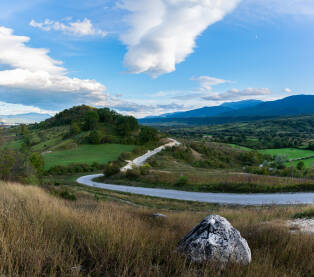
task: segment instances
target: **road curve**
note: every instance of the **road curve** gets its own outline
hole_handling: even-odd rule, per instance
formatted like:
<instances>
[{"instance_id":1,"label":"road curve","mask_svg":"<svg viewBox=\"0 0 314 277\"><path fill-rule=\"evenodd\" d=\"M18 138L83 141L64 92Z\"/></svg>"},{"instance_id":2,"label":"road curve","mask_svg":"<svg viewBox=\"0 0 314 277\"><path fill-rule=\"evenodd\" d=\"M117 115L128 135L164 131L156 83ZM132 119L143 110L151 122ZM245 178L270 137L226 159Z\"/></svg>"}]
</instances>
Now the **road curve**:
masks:
<instances>
[{"instance_id":1,"label":"road curve","mask_svg":"<svg viewBox=\"0 0 314 277\"><path fill-rule=\"evenodd\" d=\"M90 175L81 177L77 179L78 183L92 187L115 191L144 195L149 196L173 199L203 202L212 203L246 205L270 205L274 204L278 205L295 204L310 204L314 203L314 193L284 193L262 194L244 194L222 193L210 193L192 192L173 190L153 188L136 187L99 183L92 180L103 176L103 174L97 174L95 175Z\"/></svg>"},{"instance_id":2,"label":"road curve","mask_svg":"<svg viewBox=\"0 0 314 277\"><path fill-rule=\"evenodd\" d=\"M99 183L92 180L103 176L103 174L96 174L81 177L77 179L78 184L109 190L135 194L180 200L194 201L212 203L246 205L270 205L274 204L278 205L293 204L310 204L314 203L314 193L286 193L260 194L245 194L223 193L212 193L190 192L184 191L153 188L136 187L119 185ZM161 151L166 147L174 146L181 144L175 140L170 139L171 142L165 145L148 152L134 160L129 162L127 166L123 167L120 171L125 171L135 165L137 166L142 164L150 157Z\"/></svg>"}]
</instances>

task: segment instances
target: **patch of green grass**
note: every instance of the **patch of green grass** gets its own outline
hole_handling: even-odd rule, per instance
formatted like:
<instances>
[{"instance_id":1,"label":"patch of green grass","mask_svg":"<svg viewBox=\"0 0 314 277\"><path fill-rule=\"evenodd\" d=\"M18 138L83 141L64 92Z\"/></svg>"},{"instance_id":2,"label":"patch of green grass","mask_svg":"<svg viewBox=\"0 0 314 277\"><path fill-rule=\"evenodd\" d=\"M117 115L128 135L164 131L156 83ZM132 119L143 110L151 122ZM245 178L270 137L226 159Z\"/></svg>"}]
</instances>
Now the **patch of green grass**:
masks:
<instances>
[{"instance_id":1,"label":"patch of green grass","mask_svg":"<svg viewBox=\"0 0 314 277\"><path fill-rule=\"evenodd\" d=\"M104 144L100 145L79 145L79 147L75 149L54 152L45 154L44 156L45 166L45 170L47 170L54 166L61 165L65 166L71 164L79 163L86 164L91 164L95 162L102 164L104 164L112 160L116 160L122 152L128 152L133 150L136 147L132 145L110 144Z\"/></svg>"},{"instance_id":2,"label":"patch of green grass","mask_svg":"<svg viewBox=\"0 0 314 277\"><path fill-rule=\"evenodd\" d=\"M4 144L3 147L6 148L13 150L19 150L21 148L23 141L21 140L15 140Z\"/></svg>"},{"instance_id":3,"label":"patch of green grass","mask_svg":"<svg viewBox=\"0 0 314 277\"><path fill-rule=\"evenodd\" d=\"M259 152L263 153L264 154L269 154L274 156L277 155L285 155L290 159L294 159L312 156L314 155L314 151L301 149L293 148L283 148L281 149L270 149L260 150Z\"/></svg>"}]
</instances>

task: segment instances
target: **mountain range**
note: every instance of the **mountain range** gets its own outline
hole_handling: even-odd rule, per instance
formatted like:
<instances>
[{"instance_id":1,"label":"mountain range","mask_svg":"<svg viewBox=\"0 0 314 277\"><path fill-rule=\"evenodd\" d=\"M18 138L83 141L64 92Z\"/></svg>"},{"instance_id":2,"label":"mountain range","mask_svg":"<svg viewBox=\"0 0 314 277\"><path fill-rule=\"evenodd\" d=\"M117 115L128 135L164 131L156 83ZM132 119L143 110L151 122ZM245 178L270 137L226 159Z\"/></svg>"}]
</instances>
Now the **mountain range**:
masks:
<instances>
[{"instance_id":1,"label":"mountain range","mask_svg":"<svg viewBox=\"0 0 314 277\"><path fill-rule=\"evenodd\" d=\"M212 118L233 118L240 117L238 118L263 117L271 117L286 116L303 115L314 114L314 95L294 95L278 100L273 101L247 100L236 102L230 102L224 103L219 106L205 107L188 111L166 114L156 117L145 118L140 120L141 123L149 123L154 122L155 124L159 120L163 122L167 122L173 119Z\"/></svg>"},{"instance_id":2,"label":"mountain range","mask_svg":"<svg viewBox=\"0 0 314 277\"><path fill-rule=\"evenodd\" d=\"M2 123L10 125L15 124L28 124L38 122L40 122L47 119L51 117L52 116L48 114L32 113L25 113L27 114L8 115L0 115L0 123Z\"/></svg>"}]
</instances>

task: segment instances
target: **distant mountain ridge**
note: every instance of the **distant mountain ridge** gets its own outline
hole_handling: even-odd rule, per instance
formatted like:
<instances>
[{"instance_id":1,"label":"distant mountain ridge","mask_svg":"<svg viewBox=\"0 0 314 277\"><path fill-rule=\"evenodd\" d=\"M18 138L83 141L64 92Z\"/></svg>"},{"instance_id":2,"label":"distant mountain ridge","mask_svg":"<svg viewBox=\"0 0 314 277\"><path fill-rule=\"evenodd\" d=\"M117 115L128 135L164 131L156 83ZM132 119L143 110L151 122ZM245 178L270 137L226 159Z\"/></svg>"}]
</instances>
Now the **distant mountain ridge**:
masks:
<instances>
[{"instance_id":1,"label":"distant mountain ridge","mask_svg":"<svg viewBox=\"0 0 314 277\"><path fill-rule=\"evenodd\" d=\"M205 117L215 117L219 116L223 113L232 112L239 109L253 107L259 104L263 103L263 101L259 100L242 100L244 101L232 102L227 102L222 104L218 106L206 107L196 109L188 111L181 112L169 113L158 116L150 116L144 119L155 118L184 118Z\"/></svg>"},{"instance_id":2,"label":"distant mountain ridge","mask_svg":"<svg viewBox=\"0 0 314 277\"><path fill-rule=\"evenodd\" d=\"M176 119L188 118L221 117L273 117L282 116L303 115L314 114L314 95L294 95L279 100L263 102L259 100L247 100L236 102L226 102L219 106L205 107L193 110L162 115L158 117L150 118L156 120L163 118L178 118ZM149 118L139 120L142 122L149 120Z\"/></svg>"}]
</instances>

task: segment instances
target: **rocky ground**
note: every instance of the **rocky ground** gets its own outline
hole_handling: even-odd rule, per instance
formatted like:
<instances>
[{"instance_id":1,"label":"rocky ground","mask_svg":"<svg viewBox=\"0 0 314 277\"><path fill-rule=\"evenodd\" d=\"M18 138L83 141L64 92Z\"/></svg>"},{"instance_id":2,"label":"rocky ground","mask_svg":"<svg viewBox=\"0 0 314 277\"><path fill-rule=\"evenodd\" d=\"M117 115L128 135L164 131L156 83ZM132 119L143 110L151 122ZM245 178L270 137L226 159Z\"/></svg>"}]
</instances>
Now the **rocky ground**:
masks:
<instances>
[{"instance_id":1,"label":"rocky ground","mask_svg":"<svg viewBox=\"0 0 314 277\"><path fill-rule=\"evenodd\" d=\"M291 220L287 221L287 225L292 232L296 232L300 231L303 232L310 232L308 233L314 234L314 220L313 218L311 219L299 219Z\"/></svg>"}]
</instances>

